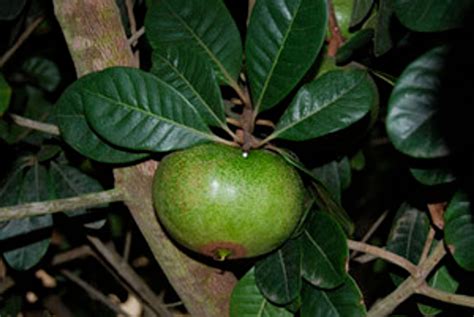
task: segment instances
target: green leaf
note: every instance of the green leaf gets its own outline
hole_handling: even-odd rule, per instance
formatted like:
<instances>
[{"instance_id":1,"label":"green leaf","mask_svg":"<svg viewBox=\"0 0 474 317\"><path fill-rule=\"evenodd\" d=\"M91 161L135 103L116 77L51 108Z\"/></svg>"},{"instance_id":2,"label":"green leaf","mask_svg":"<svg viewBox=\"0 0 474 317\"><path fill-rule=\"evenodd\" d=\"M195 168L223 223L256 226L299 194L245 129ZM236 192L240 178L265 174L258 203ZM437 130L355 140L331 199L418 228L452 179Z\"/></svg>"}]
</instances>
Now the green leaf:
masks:
<instances>
[{"instance_id":1,"label":"green leaf","mask_svg":"<svg viewBox=\"0 0 474 317\"><path fill-rule=\"evenodd\" d=\"M352 14L351 16L350 27L353 27L357 25L365 20L369 14L373 6L374 2L374 0L354 0Z\"/></svg>"},{"instance_id":2,"label":"green leaf","mask_svg":"<svg viewBox=\"0 0 474 317\"><path fill-rule=\"evenodd\" d=\"M379 8L377 15L377 19L374 36L374 53L377 57L382 55L388 52L393 46L393 42L391 32L391 22L394 15L394 11L393 7L392 0L380 0Z\"/></svg>"},{"instance_id":3,"label":"green leaf","mask_svg":"<svg viewBox=\"0 0 474 317\"><path fill-rule=\"evenodd\" d=\"M372 40L374 36L374 29L364 29L359 31L349 38L338 50L336 56L336 63L340 65L340 64L344 64L348 63L356 52L369 44Z\"/></svg>"},{"instance_id":4,"label":"green leaf","mask_svg":"<svg viewBox=\"0 0 474 317\"><path fill-rule=\"evenodd\" d=\"M12 20L14 19L20 14L26 3L26 0L4 0L0 1L0 20Z\"/></svg>"},{"instance_id":5,"label":"green leaf","mask_svg":"<svg viewBox=\"0 0 474 317\"><path fill-rule=\"evenodd\" d=\"M341 285L347 276L346 269L346 264L349 256L347 243L345 234L336 222L330 216L323 212L318 211L311 214L308 218L305 229L300 237L302 246L302 276L311 283L316 286L323 288L333 288Z\"/></svg>"},{"instance_id":6,"label":"green leaf","mask_svg":"<svg viewBox=\"0 0 474 317\"><path fill-rule=\"evenodd\" d=\"M410 64L400 76L390 96L387 120L387 133L395 148L405 154L416 158L436 158L448 155L450 151L441 129L442 121L440 99L440 93L441 79L446 62L448 51L447 47L438 47L429 51Z\"/></svg>"},{"instance_id":7,"label":"green leaf","mask_svg":"<svg viewBox=\"0 0 474 317\"><path fill-rule=\"evenodd\" d=\"M341 226L348 236L352 235L354 230L354 226L350 218L347 213L344 209L333 197L329 191L321 181L317 178L313 172L308 169L300 162L290 153L284 150L279 149L279 154L290 164L302 172L306 175L310 177L316 193L314 197L316 204L319 208L330 214Z\"/></svg>"},{"instance_id":8,"label":"green leaf","mask_svg":"<svg viewBox=\"0 0 474 317\"><path fill-rule=\"evenodd\" d=\"M458 191L451 200L444 214L445 224L444 233L445 231L445 241L456 262L464 269L470 271L474 271L474 254L472 251L472 247L474 244L474 219L470 201L468 195L464 192Z\"/></svg>"},{"instance_id":9,"label":"green leaf","mask_svg":"<svg viewBox=\"0 0 474 317\"><path fill-rule=\"evenodd\" d=\"M24 62L21 68L22 72L26 73L30 81L47 91L51 92L55 90L61 81L61 77L59 69L57 65L53 62L45 58L37 57L32 57Z\"/></svg>"},{"instance_id":10,"label":"green leaf","mask_svg":"<svg viewBox=\"0 0 474 317\"><path fill-rule=\"evenodd\" d=\"M290 317L294 315L284 308L273 305L261 294L256 284L254 269L251 269L238 283L232 292L230 304L230 317Z\"/></svg>"},{"instance_id":11,"label":"green leaf","mask_svg":"<svg viewBox=\"0 0 474 317\"><path fill-rule=\"evenodd\" d=\"M85 80L79 80L68 87L56 103L56 116L61 133L62 138L74 149L83 155L97 161L107 163L124 163L136 161L144 158L149 155L147 153L131 152L110 144L97 135L92 129L86 120L85 113L85 106L83 98L83 90L85 90L89 82L93 82L95 74L86 75Z\"/></svg>"},{"instance_id":12,"label":"green leaf","mask_svg":"<svg viewBox=\"0 0 474 317\"><path fill-rule=\"evenodd\" d=\"M255 266L255 278L259 289L266 298L272 302L279 305L285 305L291 303L299 295L301 287L301 249L300 240L288 240L281 248L262 259L257 262Z\"/></svg>"},{"instance_id":13,"label":"green leaf","mask_svg":"<svg viewBox=\"0 0 474 317\"><path fill-rule=\"evenodd\" d=\"M336 18L339 29L341 33L344 38L349 38L351 35L349 31L354 2L353 0L332 0L332 3ZM330 32L331 31L327 30L329 36Z\"/></svg>"},{"instance_id":14,"label":"green leaf","mask_svg":"<svg viewBox=\"0 0 474 317\"><path fill-rule=\"evenodd\" d=\"M424 185L433 186L450 183L454 182L456 180L456 176L451 168L447 167L443 168L410 168L410 172L413 177L419 182Z\"/></svg>"},{"instance_id":15,"label":"green leaf","mask_svg":"<svg viewBox=\"0 0 474 317\"><path fill-rule=\"evenodd\" d=\"M342 190L346 190L350 185L352 181L352 178L351 163L348 157L344 156L338 163L338 171L341 184L341 188Z\"/></svg>"},{"instance_id":16,"label":"green leaf","mask_svg":"<svg viewBox=\"0 0 474 317\"><path fill-rule=\"evenodd\" d=\"M393 221L390 234L387 242L386 249L403 257L415 264L419 262L429 230L430 226L428 217L426 213L415 208L404 202L400 207ZM392 278L396 285L402 282L402 277L398 272L392 274Z\"/></svg>"},{"instance_id":17,"label":"green leaf","mask_svg":"<svg viewBox=\"0 0 474 317\"><path fill-rule=\"evenodd\" d=\"M364 303L362 294L352 277L348 276L343 284L337 288L332 290L322 290L308 283L304 283L303 287L302 298L303 302L301 312L301 316L313 316L336 317L345 317L349 316L353 317L366 316L366 309Z\"/></svg>"},{"instance_id":18,"label":"green leaf","mask_svg":"<svg viewBox=\"0 0 474 317\"><path fill-rule=\"evenodd\" d=\"M341 200L342 190L346 188L350 182L350 166L348 162L347 158L339 162L335 160L314 169L312 171L317 179L318 179L324 184L326 188L331 194L334 199L341 205Z\"/></svg>"},{"instance_id":19,"label":"green leaf","mask_svg":"<svg viewBox=\"0 0 474 317\"><path fill-rule=\"evenodd\" d=\"M3 75L3 74L0 73L0 116L8 109L10 102L12 91L11 87L5 79Z\"/></svg>"},{"instance_id":20,"label":"green leaf","mask_svg":"<svg viewBox=\"0 0 474 317\"><path fill-rule=\"evenodd\" d=\"M13 268L19 270L25 270L29 269L38 263L45 254L49 246L50 241L49 237L45 238L43 233L38 233L39 230L47 228L52 225L52 218L49 214L47 215L9 221L0 223L0 240L15 238L20 241L13 249L2 252L7 263ZM13 175L0 191L0 206L4 206L5 204L12 205L45 200L49 199L47 171L44 167L37 164L25 172L19 171Z\"/></svg>"},{"instance_id":21,"label":"green leaf","mask_svg":"<svg viewBox=\"0 0 474 317\"><path fill-rule=\"evenodd\" d=\"M157 53L171 46L183 45L188 49L192 49L199 53L204 58L209 61L222 81L231 85L236 85L241 66L242 54L242 46L239 32L229 12L221 0L203 0L197 1L175 0L154 1L149 9L145 21L146 35L150 44Z\"/></svg>"},{"instance_id":22,"label":"green leaf","mask_svg":"<svg viewBox=\"0 0 474 317\"><path fill-rule=\"evenodd\" d=\"M449 30L455 28L461 27L469 21L465 21L473 11L474 7L472 0L443 1L433 0L393 0L396 15L402 24L415 31L422 32L437 32Z\"/></svg>"},{"instance_id":23,"label":"green leaf","mask_svg":"<svg viewBox=\"0 0 474 317\"><path fill-rule=\"evenodd\" d=\"M191 50L184 47L171 47L153 54L153 66L150 73L152 73L172 86L183 94L196 109L207 123L212 125L226 127L226 120L224 111L224 107L218 84L211 65Z\"/></svg>"},{"instance_id":24,"label":"green leaf","mask_svg":"<svg viewBox=\"0 0 474 317\"><path fill-rule=\"evenodd\" d=\"M304 75L314 61L320 50L325 38L327 23L327 12L326 1L322 0L258 0L253 9L250 19L246 41L246 57L249 81L254 103L254 108L257 113L270 108L283 99Z\"/></svg>"},{"instance_id":25,"label":"green leaf","mask_svg":"<svg viewBox=\"0 0 474 317\"><path fill-rule=\"evenodd\" d=\"M448 271L447 267L443 265L434 272L428 280L428 284L430 287L450 293L455 293L458 288L459 284ZM423 316L434 316L443 311L441 309L435 306L428 305L422 304L418 304L418 307ZM434 249L434 246L438 243L435 239L432 249Z\"/></svg>"},{"instance_id":26,"label":"green leaf","mask_svg":"<svg viewBox=\"0 0 474 317\"><path fill-rule=\"evenodd\" d=\"M181 149L204 142L214 141L218 139L209 129L195 109L181 93L157 77L134 68L115 67L107 69L96 74L91 78L83 77L84 84L73 102L84 103L86 118L96 132L108 141L118 146L139 151L167 151Z\"/></svg>"},{"instance_id":27,"label":"green leaf","mask_svg":"<svg viewBox=\"0 0 474 317\"><path fill-rule=\"evenodd\" d=\"M47 251L50 243L50 239L49 238L36 241L25 246L19 247L13 250L8 251L3 254L5 260L13 269L18 270L27 270L31 268L39 262L43 258Z\"/></svg>"},{"instance_id":28,"label":"green leaf","mask_svg":"<svg viewBox=\"0 0 474 317\"><path fill-rule=\"evenodd\" d=\"M55 199L73 197L89 193L98 192L104 190L103 186L95 179L75 168L64 164L59 164L52 162L50 167L49 174ZM75 217L84 215L88 213L88 210L84 208L66 211L64 213L70 217ZM85 227L97 228L96 224L102 224L102 221L98 221L91 223L87 223ZM99 206L103 208L107 206Z\"/></svg>"},{"instance_id":29,"label":"green leaf","mask_svg":"<svg viewBox=\"0 0 474 317\"><path fill-rule=\"evenodd\" d=\"M312 82L302 87L280 119L273 134L269 136L267 140L278 138L289 140L300 141L316 138L344 129L362 118L377 102L377 93L375 85L366 71L351 69L333 71L326 73Z\"/></svg>"}]
</instances>

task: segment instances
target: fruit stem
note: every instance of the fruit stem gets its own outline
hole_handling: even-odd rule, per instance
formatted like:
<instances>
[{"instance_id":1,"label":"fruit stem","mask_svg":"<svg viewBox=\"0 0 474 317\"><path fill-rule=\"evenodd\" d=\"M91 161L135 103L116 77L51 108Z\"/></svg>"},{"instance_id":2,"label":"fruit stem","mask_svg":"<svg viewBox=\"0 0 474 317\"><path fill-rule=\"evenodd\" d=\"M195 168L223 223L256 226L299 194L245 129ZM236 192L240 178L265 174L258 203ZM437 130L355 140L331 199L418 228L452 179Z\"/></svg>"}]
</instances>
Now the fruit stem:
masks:
<instances>
[{"instance_id":1,"label":"fruit stem","mask_svg":"<svg viewBox=\"0 0 474 317\"><path fill-rule=\"evenodd\" d=\"M220 261L224 261L233 253L228 249L217 249L215 252L214 256L215 260Z\"/></svg>"}]
</instances>

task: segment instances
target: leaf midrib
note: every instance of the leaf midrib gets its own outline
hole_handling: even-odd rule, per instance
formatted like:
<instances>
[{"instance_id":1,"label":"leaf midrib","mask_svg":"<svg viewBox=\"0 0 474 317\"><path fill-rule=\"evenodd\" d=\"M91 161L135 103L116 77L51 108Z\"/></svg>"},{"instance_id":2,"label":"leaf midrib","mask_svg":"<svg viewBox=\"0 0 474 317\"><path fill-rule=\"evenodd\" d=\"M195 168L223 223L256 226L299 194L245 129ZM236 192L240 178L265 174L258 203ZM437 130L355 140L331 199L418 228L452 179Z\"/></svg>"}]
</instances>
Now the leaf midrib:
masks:
<instances>
[{"instance_id":1,"label":"leaf midrib","mask_svg":"<svg viewBox=\"0 0 474 317\"><path fill-rule=\"evenodd\" d=\"M227 71L227 70L222 64L219 59L217 59L213 53L201 39L194 31L170 6L167 1L163 1L163 2L168 9L168 10L185 28L198 43L205 51L209 56L211 59L218 67L227 81L231 84L235 83L234 79L233 79Z\"/></svg>"},{"instance_id":2,"label":"leaf midrib","mask_svg":"<svg viewBox=\"0 0 474 317\"><path fill-rule=\"evenodd\" d=\"M330 269L334 272L336 276L337 276L341 275L337 272L332 263L329 259L326 254L319 246L310 234L309 234L307 230L304 230L305 235L307 236L310 241L316 248L320 253L322 256L322 258L330 265L328 265Z\"/></svg>"},{"instance_id":3,"label":"leaf midrib","mask_svg":"<svg viewBox=\"0 0 474 317\"><path fill-rule=\"evenodd\" d=\"M97 94L92 91L84 90L84 92L89 93L89 95L93 96L100 99L105 100L124 108L132 109L131 110L140 112L150 117L153 117L159 120L186 130L192 131L192 133L202 135L207 139L212 140L216 139L211 135L209 134L189 126L187 126L167 118L153 114L155 113L145 111L140 108L137 108L127 104L105 96L100 94Z\"/></svg>"},{"instance_id":4,"label":"leaf midrib","mask_svg":"<svg viewBox=\"0 0 474 317\"><path fill-rule=\"evenodd\" d=\"M273 73L279 60L281 54L285 47L286 42L289 36L289 34L296 19L300 9L301 5L304 0L300 0L300 1L296 10L295 11L294 17L290 23L288 28L284 35L282 44L276 56L269 73L266 79L262 88L262 91L256 103L255 109L255 113L258 113L264 96L265 96L270 81L273 76Z\"/></svg>"},{"instance_id":5,"label":"leaf midrib","mask_svg":"<svg viewBox=\"0 0 474 317\"><path fill-rule=\"evenodd\" d=\"M206 108L208 113L210 113L215 120L219 123L221 127L224 125L222 121L217 115L211 107L208 102L204 100L200 94L196 91L194 87L188 79L180 72L178 68L173 65L170 61L160 54L158 52L158 57L166 63L187 85L191 90L193 93Z\"/></svg>"},{"instance_id":6,"label":"leaf midrib","mask_svg":"<svg viewBox=\"0 0 474 317\"><path fill-rule=\"evenodd\" d=\"M274 136L271 138L273 139L287 130L290 129L296 125L301 123L314 115L319 112L329 107L340 100L340 99L344 97L357 87L358 87L360 83L364 80L366 76L364 74L352 87L342 92L344 93L339 94L338 97L328 103L324 106L318 108L311 112L307 115L301 118L301 120L296 121L286 126L281 129L274 132ZM270 139L270 137L267 138Z\"/></svg>"}]
</instances>

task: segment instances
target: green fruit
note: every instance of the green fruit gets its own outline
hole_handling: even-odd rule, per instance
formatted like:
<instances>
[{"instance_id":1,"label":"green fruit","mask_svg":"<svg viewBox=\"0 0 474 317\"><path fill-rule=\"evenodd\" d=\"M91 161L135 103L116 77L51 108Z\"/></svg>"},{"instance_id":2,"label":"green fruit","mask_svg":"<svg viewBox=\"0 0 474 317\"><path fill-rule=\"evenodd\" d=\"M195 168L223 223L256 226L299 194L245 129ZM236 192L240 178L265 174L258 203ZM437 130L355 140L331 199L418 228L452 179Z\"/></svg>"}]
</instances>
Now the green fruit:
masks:
<instances>
[{"instance_id":1,"label":"green fruit","mask_svg":"<svg viewBox=\"0 0 474 317\"><path fill-rule=\"evenodd\" d=\"M252 150L246 158L240 149L218 144L206 144L173 153L163 159L156 172L153 187L154 204L160 220L171 236L178 242L193 251L213 257L219 260L257 256L274 250L290 237L302 216L304 190L302 182L297 172L280 156L265 150Z\"/></svg>"}]
</instances>

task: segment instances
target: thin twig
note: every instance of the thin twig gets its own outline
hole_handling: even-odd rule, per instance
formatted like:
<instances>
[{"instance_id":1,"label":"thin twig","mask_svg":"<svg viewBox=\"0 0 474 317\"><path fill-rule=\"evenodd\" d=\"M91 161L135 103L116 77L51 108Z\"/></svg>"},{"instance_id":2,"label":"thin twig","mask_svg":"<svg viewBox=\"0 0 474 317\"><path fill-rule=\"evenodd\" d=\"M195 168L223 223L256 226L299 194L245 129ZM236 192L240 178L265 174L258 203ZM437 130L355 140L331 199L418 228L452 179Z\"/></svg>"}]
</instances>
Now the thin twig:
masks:
<instances>
[{"instance_id":1,"label":"thin twig","mask_svg":"<svg viewBox=\"0 0 474 317\"><path fill-rule=\"evenodd\" d=\"M416 293L421 294L426 296L443 302L474 308L474 297L465 295L449 293L435 288L431 287L425 283L417 289Z\"/></svg>"},{"instance_id":2,"label":"thin twig","mask_svg":"<svg viewBox=\"0 0 474 317\"><path fill-rule=\"evenodd\" d=\"M51 261L51 265L55 266L63 264L76 259L95 255L89 245L83 245L78 247L58 254L53 257Z\"/></svg>"},{"instance_id":3,"label":"thin twig","mask_svg":"<svg viewBox=\"0 0 474 317\"><path fill-rule=\"evenodd\" d=\"M247 19L247 25L249 24L253 9L256 3L256 0L248 0L248 4Z\"/></svg>"},{"instance_id":4,"label":"thin twig","mask_svg":"<svg viewBox=\"0 0 474 317\"><path fill-rule=\"evenodd\" d=\"M60 135L60 133L59 128L55 125L41 122L33 120L14 114L9 114L14 123L20 126L34 130L46 133L53 135Z\"/></svg>"},{"instance_id":5,"label":"thin twig","mask_svg":"<svg viewBox=\"0 0 474 317\"><path fill-rule=\"evenodd\" d=\"M131 230L128 230L125 237L124 249L123 254L122 261L127 262L128 262L130 253L132 238L132 234Z\"/></svg>"},{"instance_id":6,"label":"thin twig","mask_svg":"<svg viewBox=\"0 0 474 317\"><path fill-rule=\"evenodd\" d=\"M43 16L39 16L27 27L14 44L10 49L6 51L4 55L0 57L0 68L2 68L5 64L13 55L18 49L26 40L33 32L39 24L43 21L45 17Z\"/></svg>"},{"instance_id":7,"label":"thin twig","mask_svg":"<svg viewBox=\"0 0 474 317\"><path fill-rule=\"evenodd\" d=\"M122 201L123 199L123 195L121 191L117 189L114 189L105 191L92 193L74 197L61 199L38 202L24 204L0 208L0 222L4 221L48 214L81 208L87 208L113 202Z\"/></svg>"},{"instance_id":8,"label":"thin twig","mask_svg":"<svg viewBox=\"0 0 474 317\"><path fill-rule=\"evenodd\" d=\"M136 33L137 29L137 26L133 10L133 4L132 0L126 0L126 6L128 18L129 19L130 29L132 35Z\"/></svg>"},{"instance_id":9,"label":"thin twig","mask_svg":"<svg viewBox=\"0 0 474 317\"><path fill-rule=\"evenodd\" d=\"M425 261L431 249L431 248L435 234L435 231L433 227L430 227L426 240L424 246L422 253L420 257L419 263L421 263Z\"/></svg>"},{"instance_id":10,"label":"thin twig","mask_svg":"<svg viewBox=\"0 0 474 317\"><path fill-rule=\"evenodd\" d=\"M131 36L128 40L128 44L130 45L134 45L141 36L144 35L145 31L145 27L143 26L134 33Z\"/></svg>"},{"instance_id":11,"label":"thin twig","mask_svg":"<svg viewBox=\"0 0 474 317\"><path fill-rule=\"evenodd\" d=\"M335 57L339 48L342 44L344 42L344 38L341 33L337 20L334 7L332 1L328 1L329 18L328 22L329 26L329 30L331 35L329 39L328 49L327 52L327 56L331 57Z\"/></svg>"},{"instance_id":12,"label":"thin twig","mask_svg":"<svg viewBox=\"0 0 474 317\"><path fill-rule=\"evenodd\" d=\"M275 129L276 126L275 125L271 120L259 119L258 119L255 124L260 126L264 126L269 127L273 129Z\"/></svg>"},{"instance_id":13,"label":"thin twig","mask_svg":"<svg viewBox=\"0 0 474 317\"><path fill-rule=\"evenodd\" d=\"M364 243L352 240L348 240L349 249L371 254L375 255L378 257L396 265L408 271L412 275L416 275L417 269L415 265L407 259L396 254L381 248Z\"/></svg>"},{"instance_id":14,"label":"thin twig","mask_svg":"<svg viewBox=\"0 0 474 317\"><path fill-rule=\"evenodd\" d=\"M382 223L384 221L388 214L388 210L385 210L377 219L371 226L364 236L363 237L360 242L364 242L363 243L367 242L370 238L372 236ZM350 258L354 258L358 253L359 252L355 250L351 253Z\"/></svg>"},{"instance_id":15,"label":"thin twig","mask_svg":"<svg viewBox=\"0 0 474 317\"><path fill-rule=\"evenodd\" d=\"M164 304L135 271L127 263L123 261L118 253L105 245L101 240L95 237L89 236L87 238L104 258L107 262L132 288L139 296L141 298L160 316L167 317L172 317L172 315L164 305Z\"/></svg>"},{"instance_id":16,"label":"thin twig","mask_svg":"<svg viewBox=\"0 0 474 317\"><path fill-rule=\"evenodd\" d=\"M63 275L87 292L88 295L93 299L99 301L117 314L121 314L125 316L130 316L130 315L114 303L106 296L88 283L76 275L71 272L64 269L60 271Z\"/></svg>"}]
</instances>

